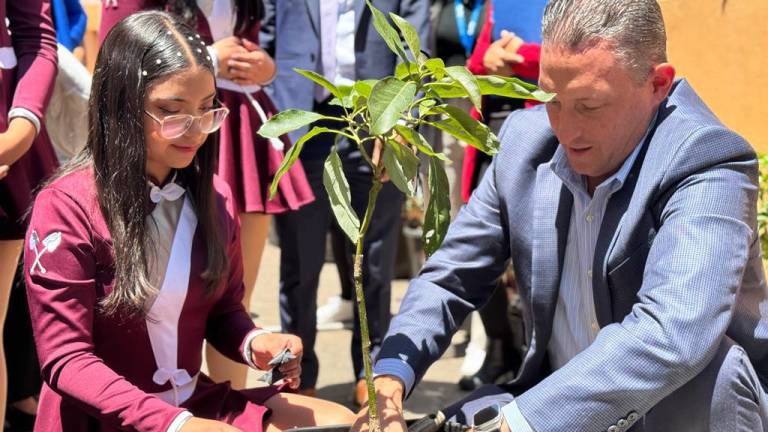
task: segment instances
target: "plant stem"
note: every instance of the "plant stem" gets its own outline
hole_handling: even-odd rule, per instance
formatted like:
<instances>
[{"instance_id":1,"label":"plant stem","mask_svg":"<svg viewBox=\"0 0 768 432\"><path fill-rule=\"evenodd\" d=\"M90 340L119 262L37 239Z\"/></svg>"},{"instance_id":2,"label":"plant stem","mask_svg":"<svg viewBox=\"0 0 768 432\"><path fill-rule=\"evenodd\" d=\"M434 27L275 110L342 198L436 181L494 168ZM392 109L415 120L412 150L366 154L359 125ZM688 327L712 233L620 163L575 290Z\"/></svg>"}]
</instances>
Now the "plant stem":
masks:
<instances>
[{"instance_id":1,"label":"plant stem","mask_svg":"<svg viewBox=\"0 0 768 432\"><path fill-rule=\"evenodd\" d=\"M380 422L378 414L375 390L373 382L372 362L370 354L371 343L366 310L363 286L363 247L365 236L370 225L375 207L378 194L383 185L378 175L375 175L369 194L368 201L365 215L359 233L354 260L354 277L356 296L358 305L361 335L362 339L362 355L365 379L367 388L368 396L369 431L374 432L380 432Z\"/></svg>"}]
</instances>

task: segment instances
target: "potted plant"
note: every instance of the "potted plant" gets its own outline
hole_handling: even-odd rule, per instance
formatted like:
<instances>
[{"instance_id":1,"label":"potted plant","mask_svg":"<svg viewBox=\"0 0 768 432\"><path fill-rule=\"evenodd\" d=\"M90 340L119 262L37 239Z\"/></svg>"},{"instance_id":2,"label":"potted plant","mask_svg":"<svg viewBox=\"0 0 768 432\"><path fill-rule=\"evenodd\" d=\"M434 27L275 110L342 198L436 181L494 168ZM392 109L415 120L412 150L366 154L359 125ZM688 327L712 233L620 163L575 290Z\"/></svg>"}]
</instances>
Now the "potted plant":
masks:
<instances>
[{"instance_id":1,"label":"potted plant","mask_svg":"<svg viewBox=\"0 0 768 432\"><path fill-rule=\"evenodd\" d=\"M365 213L361 220L352 208L348 181L343 172L342 163L334 146L324 165L323 182L329 197L336 221L355 246L354 267L355 290L360 319L364 370L368 393L368 406L372 432L379 430L370 356L370 343L362 281L363 243L372 217L378 194L384 182L390 181L407 196L414 196L421 153L429 163L428 178L429 197L423 225L422 241L427 256L437 250L445 236L450 220L449 184L443 166L448 159L444 154L437 152L419 132L420 126L431 125L490 155L497 153L499 141L488 127L474 119L465 111L445 103L445 99L468 98L479 112L482 95L495 95L548 102L553 96L542 91L538 87L515 78L492 76L474 76L463 66L446 67L441 59L429 57L423 53L417 31L404 19L394 13L387 17L367 0L376 30L401 62L393 75L379 80L360 80L349 86L336 86L314 71L294 69L300 74L328 90L333 97L332 103L343 108L343 116L332 117L306 111L290 109L275 115L261 127L258 133L266 138L274 138L323 119L341 122L344 127L333 129L315 126L293 144L287 153L271 184L270 194L274 196L280 179L297 160L305 142L314 136L325 133L335 134L337 139L346 138L357 147L373 171L373 180Z\"/></svg>"}]
</instances>

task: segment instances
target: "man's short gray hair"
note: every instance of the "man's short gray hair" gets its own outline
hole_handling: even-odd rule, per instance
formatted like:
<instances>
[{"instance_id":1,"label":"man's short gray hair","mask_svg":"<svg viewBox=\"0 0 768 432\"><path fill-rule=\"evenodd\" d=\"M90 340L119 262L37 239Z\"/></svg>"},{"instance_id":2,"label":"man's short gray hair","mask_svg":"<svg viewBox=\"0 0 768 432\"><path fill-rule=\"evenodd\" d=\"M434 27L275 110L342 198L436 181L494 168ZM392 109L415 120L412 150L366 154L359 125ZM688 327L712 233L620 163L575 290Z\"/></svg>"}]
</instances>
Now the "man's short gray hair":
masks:
<instances>
[{"instance_id":1,"label":"man's short gray hair","mask_svg":"<svg viewBox=\"0 0 768 432\"><path fill-rule=\"evenodd\" d=\"M543 43L578 51L584 50L601 41L606 41L612 43L615 54L639 79L646 79L653 65L667 61L666 48L666 34L661 10L656 0L549 0L545 10L542 25Z\"/></svg>"}]
</instances>

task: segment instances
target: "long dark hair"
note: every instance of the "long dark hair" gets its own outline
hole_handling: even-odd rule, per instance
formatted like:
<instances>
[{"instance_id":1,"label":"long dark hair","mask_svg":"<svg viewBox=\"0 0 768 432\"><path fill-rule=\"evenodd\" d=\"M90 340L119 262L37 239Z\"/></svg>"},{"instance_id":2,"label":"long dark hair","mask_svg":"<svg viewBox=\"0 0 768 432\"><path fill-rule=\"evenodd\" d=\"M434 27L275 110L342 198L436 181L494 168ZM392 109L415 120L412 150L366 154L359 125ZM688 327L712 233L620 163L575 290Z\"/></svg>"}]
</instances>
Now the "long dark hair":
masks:
<instances>
[{"instance_id":1,"label":"long dark hair","mask_svg":"<svg viewBox=\"0 0 768 432\"><path fill-rule=\"evenodd\" d=\"M145 316L147 298L159 288L152 287L148 280L148 256L154 249L149 245L147 220L151 207L148 195L146 167L147 153L144 131L144 102L147 88L158 79L194 66L202 67L213 73L213 66L203 43L192 28L172 15L162 12L152 11L134 14L119 22L108 34L98 54L89 104L89 133L87 147L60 170L56 178L92 166L100 207L112 237L115 260L115 272L113 290L101 303L103 310L107 315ZM189 191L206 244L208 265L202 275L209 293L214 290L227 270L228 262L218 222L218 214L213 182L219 148L213 133L198 151L190 166L178 171Z\"/></svg>"},{"instance_id":2,"label":"long dark hair","mask_svg":"<svg viewBox=\"0 0 768 432\"><path fill-rule=\"evenodd\" d=\"M236 15L235 28L235 32L243 32L256 22L260 21L264 15L264 7L261 0L233 0ZM169 12L176 14L193 27L197 26L197 13L198 9L196 0L166 0L166 4Z\"/></svg>"}]
</instances>

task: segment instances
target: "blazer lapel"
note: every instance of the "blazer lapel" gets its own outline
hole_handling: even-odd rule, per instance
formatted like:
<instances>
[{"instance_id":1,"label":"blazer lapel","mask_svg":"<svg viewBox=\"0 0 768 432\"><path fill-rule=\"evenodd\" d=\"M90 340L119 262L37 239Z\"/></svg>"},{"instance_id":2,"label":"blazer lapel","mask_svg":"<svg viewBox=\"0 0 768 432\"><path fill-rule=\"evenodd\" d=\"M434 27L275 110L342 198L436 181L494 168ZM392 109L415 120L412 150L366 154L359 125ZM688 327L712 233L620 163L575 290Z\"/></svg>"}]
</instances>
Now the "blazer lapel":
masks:
<instances>
[{"instance_id":1,"label":"blazer lapel","mask_svg":"<svg viewBox=\"0 0 768 432\"><path fill-rule=\"evenodd\" d=\"M364 0L357 0L355 3L355 30L357 31L360 25L363 14L367 13L367 9L366 4ZM376 7L375 1L372 0L372 4Z\"/></svg>"},{"instance_id":2,"label":"blazer lapel","mask_svg":"<svg viewBox=\"0 0 768 432\"><path fill-rule=\"evenodd\" d=\"M537 351L544 353L552 331L552 322L556 305L573 203L573 196L551 169L550 164L542 164L537 171L535 193L536 204L534 210L534 233L532 253L532 273L531 277L534 339Z\"/></svg>"},{"instance_id":3,"label":"blazer lapel","mask_svg":"<svg viewBox=\"0 0 768 432\"><path fill-rule=\"evenodd\" d=\"M608 257L614 246L621 230L621 223L633 196L648 148L655 131L657 122L643 143L622 188L611 197L608 201L596 245L593 263L593 294L597 319L601 328L614 322L611 293L607 281Z\"/></svg>"},{"instance_id":4,"label":"blazer lapel","mask_svg":"<svg viewBox=\"0 0 768 432\"><path fill-rule=\"evenodd\" d=\"M329 1L327 0L305 0L308 11L309 16L315 33L319 36L321 35L320 28L321 30L320 21L320 1Z\"/></svg>"}]
</instances>

